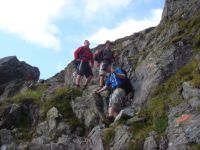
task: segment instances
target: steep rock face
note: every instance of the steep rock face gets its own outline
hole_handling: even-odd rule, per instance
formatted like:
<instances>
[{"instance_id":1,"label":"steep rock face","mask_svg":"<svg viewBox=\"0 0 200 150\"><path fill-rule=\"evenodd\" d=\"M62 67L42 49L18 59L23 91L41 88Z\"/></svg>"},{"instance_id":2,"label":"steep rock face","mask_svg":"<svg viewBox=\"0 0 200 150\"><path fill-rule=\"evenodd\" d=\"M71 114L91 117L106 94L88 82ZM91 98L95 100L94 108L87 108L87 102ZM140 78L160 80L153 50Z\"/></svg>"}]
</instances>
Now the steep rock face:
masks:
<instances>
[{"instance_id":1,"label":"steep rock face","mask_svg":"<svg viewBox=\"0 0 200 150\"><path fill-rule=\"evenodd\" d=\"M181 17L186 19L196 12L198 9L198 7L194 8L195 9L191 9L189 8L194 7L194 5L199 5L199 2L198 1L182 0L177 0L179 1L173 0L166 0L165 3L164 10L163 8L162 20L163 22L175 16L173 15L179 16L177 15L182 15ZM190 9L190 10L188 13L187 9L188 10Z\"/></svg>"},{"instance_id":2,"label":"steep rock face","mask_svg":"<svg viewBox=\"0 0 200 150\"><path fill-rule=\"evenodd\" d=\"M138 33L136 33L131 36L115 41L114 49L119 53L119 64L129 72L129 75L132 80L132 83L135 89L135 96L133 102L134 105L140 105L145 103L152 89L164 80L175 73L179 69L186 64L192 59L193 48L193 40L196 29L199 33L198 28L192 30L192 34L187 36L188 29L183 29L181 25L182 21L184 21L188 18L192 18L194 14L198 15L197 10L199 9L200 5L199 1L175 1L166 1L166 3L163 14L163 19L157 27L148 29ZM184 38L179 37L181 33L185 33ZM179 15L182 14L183 16Z\"/></svg>"}]
</instances>

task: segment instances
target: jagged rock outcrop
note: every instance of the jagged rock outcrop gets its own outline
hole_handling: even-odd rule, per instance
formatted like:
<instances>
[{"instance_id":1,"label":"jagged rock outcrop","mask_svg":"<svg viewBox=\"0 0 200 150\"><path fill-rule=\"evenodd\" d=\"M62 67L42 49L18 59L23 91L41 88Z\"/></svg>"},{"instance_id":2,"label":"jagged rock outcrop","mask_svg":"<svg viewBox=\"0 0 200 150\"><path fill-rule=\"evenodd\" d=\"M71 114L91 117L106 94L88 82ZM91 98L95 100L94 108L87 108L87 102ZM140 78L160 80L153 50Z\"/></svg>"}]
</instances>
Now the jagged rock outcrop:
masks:
<instances>
[{"instance_id":1,"label":"jagged rock outcrop","mask_svg":"<svg viewBox=\"0 0 200 150\"><path fill-rule=\"evenodd\" d=\"M21 63L15 56L11 56L9 57L1 58L0 61L0 73L1 71L0 78L0 85L4 84L11 81L19 79L30 80L38 81L40 73L38 68L34 67L31 66L22 61Z\"/></svg>"},{"instance_id":2,"label":"jagged rock outcrop","mask_svg":"<svg viewBox=\"0 0 200 150\"><path fill-rule=\"evenodd\" d=\"M8 56L10 57L1 58L0 61L0 100L1 100L5 97L14 96L19 90L23 85L24 82L27 81L36 81L39 79L40 73L38 68L37 67L33 67L26 63L17 59L16 56Z\"/></svg>"}]
</instances>

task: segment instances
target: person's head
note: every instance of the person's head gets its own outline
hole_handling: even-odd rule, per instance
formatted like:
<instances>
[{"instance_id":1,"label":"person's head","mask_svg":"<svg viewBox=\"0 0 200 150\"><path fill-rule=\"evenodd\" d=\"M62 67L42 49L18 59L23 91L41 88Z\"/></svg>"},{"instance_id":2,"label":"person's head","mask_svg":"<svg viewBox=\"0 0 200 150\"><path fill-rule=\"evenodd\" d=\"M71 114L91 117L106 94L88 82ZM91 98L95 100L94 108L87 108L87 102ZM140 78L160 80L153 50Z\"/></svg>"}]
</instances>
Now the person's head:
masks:
<instances>
[{"instance_id":1,"label":"person's head","mask_svg":"<svg viewBox=\"0 0 200 150\"><path fill-rule=\"evenodd\" d=\"M110 40L107 40L105 44L106 47L109 48L113 45L112 44Z\"/></svg>"},{"instance_id":2,"label":"person's head","mask_svg":"<svg viewBox=\"0 0 200 150\"><path fill-rule=\"evenodd\" d=\"M84 42L84 46L89 47L90 43L88 40L85 40Z\"/></svg>"},{"instance_id":3,"label":"person's head","mask_svg":"<svg viewBox=\"0 0 200 150\"><path fill-rule=\"evenodd\" d=\"M113 64L107 67L107 72L113 73L117 67L117 65L115 64Z\"/></svg>"}]
</instances>

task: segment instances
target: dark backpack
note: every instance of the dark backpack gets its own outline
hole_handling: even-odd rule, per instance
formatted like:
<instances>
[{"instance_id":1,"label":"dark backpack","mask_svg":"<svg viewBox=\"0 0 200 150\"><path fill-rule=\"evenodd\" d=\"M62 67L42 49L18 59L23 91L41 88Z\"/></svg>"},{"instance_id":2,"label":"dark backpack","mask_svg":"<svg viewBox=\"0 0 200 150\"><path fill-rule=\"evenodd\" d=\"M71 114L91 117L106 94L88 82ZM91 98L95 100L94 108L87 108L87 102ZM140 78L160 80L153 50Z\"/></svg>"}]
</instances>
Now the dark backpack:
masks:
<instances>
[{"instance_id":1,"label":"dark backpack","mask_svg":"<svg viewBox=\"0 0 200 150\"><path fill-rule=\"evenodd\" d=\"M99 64L103 59L103 54L102 53L98 53L94 56L94 60L98 62Z\"/></svg>"},{"instance_id":2,"label":"dark backpack","mask_svg":"<svg viewBox=\"0 0 200 150\"><path fill-rule=\"evenodd\" d=\"M113 58L112 53L111 51L107 51L104 49L102 50L94 56L94 60L98 62L99 63L104 60L107 60L108 62L112 62L112 56Z\"/></svg>"},{"instance_id":3,"label":"dark backpack","mask_svg":"<svg viewBox=\"0 0 200 150\"><path fill-rule=\"evenodd\" d=\"M123 73L124 73L126 78L125 77L124 81L122 85L120 85L120 88L124 89L126 93L127 96L129 94L127 93L133 92L133 87L130 80L127 76L127 72L123 69L121 69Z\"/></svg>"}]
</instances>

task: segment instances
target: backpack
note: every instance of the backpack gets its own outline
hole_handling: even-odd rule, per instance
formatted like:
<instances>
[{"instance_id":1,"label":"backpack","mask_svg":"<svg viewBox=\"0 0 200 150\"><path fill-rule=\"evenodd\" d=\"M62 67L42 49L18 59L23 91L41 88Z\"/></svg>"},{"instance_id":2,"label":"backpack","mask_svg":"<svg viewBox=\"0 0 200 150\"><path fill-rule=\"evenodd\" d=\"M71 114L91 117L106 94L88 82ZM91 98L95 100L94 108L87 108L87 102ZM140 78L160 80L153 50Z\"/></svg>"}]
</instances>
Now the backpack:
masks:
<instances>
[{"instance_id":1,"label":"backpack","mask_svg":"<svg viewBox=\"0 0 200 150\"><path fill-rule=\"evenodd\" d=\"M124 84L120 85L120 88L124 89L126 93L127 96L129 94L127 93L133 92L133 87L130 80L127 76L127 72L123 69L121 69L124 74L125 74L125 78L123 83Z\"/></svg>"},{"instance_id":2,"label":"backpack","mask_svg":"<svg viewBox=\"0 0 200 150\"><path fill-rule=\"evenodd\" d=\"M94 56L94 60L98 62L99 63L104 60L108 60L106 61L110 62L112 61L112 52L108 51L108 53L104 48L103 50L99 52Z\"/></svg>"},{"instance_id":3,"label":"backpack","mask_svg":"<svg viewBox=\"0 0 200 150\"><path fill-rule=\"evenodd\" d=\"M94 60L98 62L99 64L103 59L103 54L102 53L98 53L94 56Z\"/></svg>"}]
</instances>

